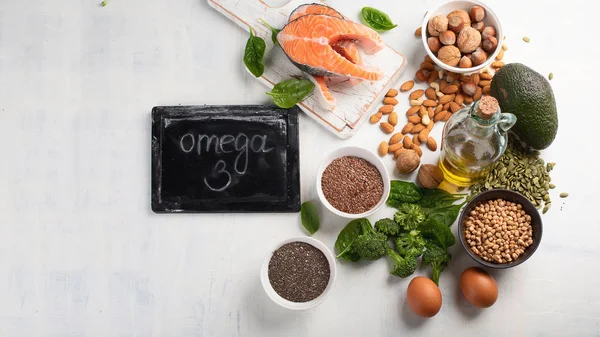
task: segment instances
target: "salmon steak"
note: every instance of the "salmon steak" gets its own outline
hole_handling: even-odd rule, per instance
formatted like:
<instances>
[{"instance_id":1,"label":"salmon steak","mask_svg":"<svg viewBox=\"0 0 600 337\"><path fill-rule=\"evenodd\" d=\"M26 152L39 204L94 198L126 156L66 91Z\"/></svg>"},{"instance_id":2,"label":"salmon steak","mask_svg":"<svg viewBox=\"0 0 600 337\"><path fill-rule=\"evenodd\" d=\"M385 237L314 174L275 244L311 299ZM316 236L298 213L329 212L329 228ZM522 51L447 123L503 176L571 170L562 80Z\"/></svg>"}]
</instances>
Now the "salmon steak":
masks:
<instances>
[{"instance_id":1,"label":"salmon steak","mask_svg":"<svg viewBox=\"0 0 600 337\"><path fill-rule=\"evenodd\" d=\"M312 75L323 76L340 76L371 81L376 81L383 78L383 73L378 69L361 64L355 64L336 51L334 47L339 41L348 40L354 40L367 54L373 54L383 49L385 45L380 35L373 30L363 25L334 16L319 14L310 14L301 16L287 24L277 35L277 39L287 57L300 69Z\"/></svg>"}]
</instances>

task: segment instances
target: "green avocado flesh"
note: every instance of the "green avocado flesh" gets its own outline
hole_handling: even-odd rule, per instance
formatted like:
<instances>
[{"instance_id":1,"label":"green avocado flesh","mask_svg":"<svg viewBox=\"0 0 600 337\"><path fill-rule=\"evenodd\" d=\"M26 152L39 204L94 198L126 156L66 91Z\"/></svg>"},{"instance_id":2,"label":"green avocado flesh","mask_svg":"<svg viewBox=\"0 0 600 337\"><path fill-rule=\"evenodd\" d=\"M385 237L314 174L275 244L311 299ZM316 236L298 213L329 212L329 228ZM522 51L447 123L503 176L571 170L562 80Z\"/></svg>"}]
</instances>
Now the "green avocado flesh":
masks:
<instances>
[{"instance_id":1,"label":"green avocado flesh","mask_svg":"<svg viewBox=\"0 0 600 337\"><path fill-rule=\"evenodd\" d=\"M517 122L511 130L524 142L533 148L539 150L547 148L553 141L556 135L558 127L558 121L557 110L553 91L548 81L540 74L525 65L518 63L512 63L504 66L495 74L492 80L490 94L499 101L502 112L516 114Z\"/></svg>"}]
</instances>

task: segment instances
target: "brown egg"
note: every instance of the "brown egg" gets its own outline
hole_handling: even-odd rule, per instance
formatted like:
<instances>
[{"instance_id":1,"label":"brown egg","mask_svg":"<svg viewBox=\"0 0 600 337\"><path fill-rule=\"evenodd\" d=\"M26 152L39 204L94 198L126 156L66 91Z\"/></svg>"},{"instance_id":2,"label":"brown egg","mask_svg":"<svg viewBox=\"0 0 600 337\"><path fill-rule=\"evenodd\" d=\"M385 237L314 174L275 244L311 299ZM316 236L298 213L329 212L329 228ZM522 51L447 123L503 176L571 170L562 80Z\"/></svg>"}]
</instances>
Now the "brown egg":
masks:
<instances>
[{"instance_id":1,"label":"brown egg","mask_svg":"<svg viewBox=\"0 0 600 337\"><path fill-rule=\"evenodd\" d=\"M410 308L418 315L422 317L434 317L439 311L442 304L442 295L437 285L433 281L426 277L418 276L411 280L408 286L407 293L407 301Z\"/></svg>"},{"instance_id":2,"label":"brown egg","mask_svg":"<svg viewBox=\"0 0 600 337\"><path fill-rule=\"evenodd\" d=\"M460 279L460 287L463 294L468 301L475 306L481 308L486 308L491 306L496 302L498 295L498 288L495 279L484 270L478 267L470 267L463 272Z\"/></svg>"}]
</instances>

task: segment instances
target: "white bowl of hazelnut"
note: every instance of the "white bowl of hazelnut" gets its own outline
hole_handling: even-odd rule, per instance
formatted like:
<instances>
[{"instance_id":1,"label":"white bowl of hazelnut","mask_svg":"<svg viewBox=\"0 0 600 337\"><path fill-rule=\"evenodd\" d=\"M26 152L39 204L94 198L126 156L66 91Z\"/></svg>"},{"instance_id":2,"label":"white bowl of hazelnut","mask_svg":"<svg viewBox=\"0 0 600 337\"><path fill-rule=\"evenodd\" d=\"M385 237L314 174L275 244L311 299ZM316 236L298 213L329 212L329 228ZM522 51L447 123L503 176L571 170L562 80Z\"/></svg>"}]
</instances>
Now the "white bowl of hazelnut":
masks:
<instances>
[{"instance_id":1,"label":"white bowl of hazelnut","mask_svg":"<svg viewBox=\"0 0 600 337\"><path fill-rule=\"evenodd\" d=\"M470 73L478 71L488 66L500 52L503 39L503 32L501 23L497 16L487 5L475 0L469 1L454 1L448 2L427 13L422 24L422 41L428 54L438 66L448 71L459 73Z\"/></svg>"}]
</instances>

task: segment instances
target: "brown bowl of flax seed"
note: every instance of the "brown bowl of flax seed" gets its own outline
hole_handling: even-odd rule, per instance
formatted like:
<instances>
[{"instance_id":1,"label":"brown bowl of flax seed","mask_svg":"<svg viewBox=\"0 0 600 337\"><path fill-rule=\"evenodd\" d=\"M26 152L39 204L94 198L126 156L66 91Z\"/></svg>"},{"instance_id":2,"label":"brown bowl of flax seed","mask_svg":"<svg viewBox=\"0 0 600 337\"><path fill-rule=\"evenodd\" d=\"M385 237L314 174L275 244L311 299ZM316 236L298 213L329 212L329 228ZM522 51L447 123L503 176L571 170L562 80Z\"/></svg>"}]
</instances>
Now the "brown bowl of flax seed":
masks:
<instances>
[{"instance_id":1,"label":"brown bowl of flax seed","mask_svg":"<svg viewBox=\"0 0 600 337\"><path fill-rule=\"evenodd\" d=\"M358 147L342 147L327 155L322 161L318 170L316 183L317 193L322 203L333 213L345 218L355 219L366 217L374 213L384 205L390 193L390 181L388 172L383 163L376 154L366 149Z\"/></svg>"},{"instance_id":2,"label":"brown bowl of flax seed","mask_svg":"<svg viewBox=\"0 0 600 337\"><path fill-rule=\"evenodd\" d=\"M463 209L458 224L458 234L462 245L470 257L477 262L487 267L497 269L504 269L516 266L524 262L532 256L537 249L541 241L543 228L540 214L533 204L524 196L511 190L493 189L479 194L469 201Z\"/></svg>"}]
</instances>

